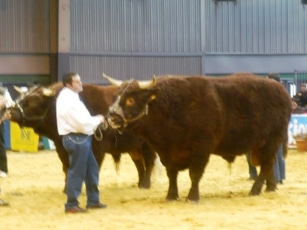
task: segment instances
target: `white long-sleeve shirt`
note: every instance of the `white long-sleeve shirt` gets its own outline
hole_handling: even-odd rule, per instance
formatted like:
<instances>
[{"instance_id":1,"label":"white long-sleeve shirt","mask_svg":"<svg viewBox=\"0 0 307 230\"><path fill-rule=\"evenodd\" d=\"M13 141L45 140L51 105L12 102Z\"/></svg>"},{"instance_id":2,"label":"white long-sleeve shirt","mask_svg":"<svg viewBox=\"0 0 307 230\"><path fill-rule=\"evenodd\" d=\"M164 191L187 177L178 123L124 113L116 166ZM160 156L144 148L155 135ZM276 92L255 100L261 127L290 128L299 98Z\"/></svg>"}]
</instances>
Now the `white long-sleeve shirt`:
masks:
<instances>
[{"instance_id":1,"label":"white long-sleeve shirt","mask_svg":"<svg viewBox=\"0 0 307 230\"><path fill-rule=\"evenodd\" d=\"M13 101L7 88L3 88L2 86L2 89L0 91L1 91L0 96L1 103L0 104L0 109L2 109L6 107L8 108L9 107L13 104ZM2 93L3 90L3 95Z\"/></svg>"},{"instance_id":2,"label":"white long-sleeve shirt","mask_svg":"<svg viewBox=\"0 0 307 230\"><path fill-rule=\"evenodd\" d=\"M97 127L101 123L101 118L98 116L92 116L87 109L84 104L79 98L79 94L73 91L68 88L64 87L59 94L56 101L56 108L57 126L59 135L65 135L71 133L81 133L89 135L92 135Z\"/></svg>"}]
</instances>

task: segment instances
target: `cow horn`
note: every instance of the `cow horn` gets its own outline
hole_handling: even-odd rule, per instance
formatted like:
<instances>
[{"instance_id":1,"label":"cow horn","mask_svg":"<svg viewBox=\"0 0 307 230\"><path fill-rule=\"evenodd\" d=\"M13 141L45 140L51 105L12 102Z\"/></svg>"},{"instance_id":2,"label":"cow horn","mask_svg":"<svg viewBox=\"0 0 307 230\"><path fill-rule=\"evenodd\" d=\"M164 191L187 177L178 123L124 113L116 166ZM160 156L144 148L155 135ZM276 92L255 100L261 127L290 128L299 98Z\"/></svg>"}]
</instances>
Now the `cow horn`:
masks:
<instances>
[{"instance_id":1,"label":"cow horn","mask_svg":"<svg viewBox=\"0 0 307 230\"><path fill-rule=\"evenodd\" d=\"M156 84L156 78L154 74L153 77L151 81L138 81L138 84L141 89L146 89L152 87L154 87Z\"/></svg>"},{"instance_id":2,"label":"cow horn","mask_svg":"<svg viewBox=\"0 0 307 230\"><path fill-rule=\"evenodd\" d=\"M43 95L49 97L54 95L54 91L48 88L43 88L42 91Z\"/></svg>"},{"instance_id":3,"label":"cow horn","mask_svg":"<svg viewBox=\"0 0 307 230\"><path fill-rule=\"evenodd\" d=\"M20 87L14 85L13 87L19 94L23 94L25 91Z\"/></svg>"},{"instance_id":4,"label":"cow horn","mask_svg":"<svg viewBox=\"0 0 307 230\"><path fill-rule=\"evenodd\" d=\"M117 80L103 73L103 77L109 81L112 85L119 86L123 83L121 80Z\"/></svg>"}]
</instances>

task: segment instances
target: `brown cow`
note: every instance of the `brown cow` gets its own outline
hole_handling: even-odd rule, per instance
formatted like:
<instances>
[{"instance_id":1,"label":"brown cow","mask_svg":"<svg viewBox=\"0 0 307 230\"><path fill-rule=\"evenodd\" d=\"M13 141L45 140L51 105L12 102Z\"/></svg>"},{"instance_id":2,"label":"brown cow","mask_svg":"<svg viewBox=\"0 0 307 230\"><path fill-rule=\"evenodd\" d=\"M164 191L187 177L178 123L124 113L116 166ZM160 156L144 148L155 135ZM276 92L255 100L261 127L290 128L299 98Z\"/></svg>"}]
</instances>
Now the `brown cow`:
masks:
<instances>
[{"instance_id":1,"label":"brown cow","mask_svg":"<svg viewBox=\"0 0 307 230\"><path fill-rule=\"evenodd\" d=\"M36 133L49 138L54 142L58 155L63 165L63 170L65 175L69 164L68 155L62 144L61 138L58 134L57 129L55 110L55 102L57 93L62 89L63 85L59 82L47 87L34 87L24 95L22 93L16 101L15 106L8 108L11 114L11 120L18 123L21 126L32 127ZM137 168L139 177L138 186L142 188L149 188L151 172L154 165L156 154L143 139L137 138L128 131L119 134L116 130L110 128L105 131L99 129L96 134L98 138L93 138L93 152L100 168L106 152L111 153L116 163L119 162L121 153L129 153ZM83 90L80 95L91 114L106 114L111 103L113 94L118 87L110 86L103 86L88 84L83 84Z\"/></svg>"},{"instance_id":2,"label":"brown cow","mask_svg":"<svg viewBox=\"0 0 307 230\"><path fill-rule=\"evenodd\" d=\"M136 135L145 139L158 153L163 164L166 168L169 181L169 187L166 200L178 200L177 174L179 170L189 169L189 173L192 184L187 199L193 201L199 201L199 183L211 153L221 156L229 162L233 162L236 156L251 150L255 163L259 164L261 168L259 176L251 188L250 195L259 195L265 180L267 191L274 191L276 187L273 168L276 153L281 143L287 150L287 130L291 112L291 99L283 86L275 81L249 74L242 73L218 78L201 76L190 77L186 76L162 76L149 82L139 82L135 81L123 82L104 76L113 84L121 86L117 95L117 99L109 109L110 114L108 119L111 126L119 129L130 130Z\"/></svg>"}]
</instances>

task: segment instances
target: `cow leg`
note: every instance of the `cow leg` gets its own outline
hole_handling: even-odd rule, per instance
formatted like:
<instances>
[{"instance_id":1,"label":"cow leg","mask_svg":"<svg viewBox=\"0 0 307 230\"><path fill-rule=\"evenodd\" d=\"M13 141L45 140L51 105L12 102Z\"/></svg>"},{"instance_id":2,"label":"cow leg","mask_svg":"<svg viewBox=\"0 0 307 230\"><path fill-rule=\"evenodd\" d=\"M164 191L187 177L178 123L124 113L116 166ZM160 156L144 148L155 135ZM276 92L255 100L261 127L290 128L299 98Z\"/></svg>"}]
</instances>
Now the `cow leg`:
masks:
<instances>
[{"instance_id":1,"label":"cow leg","mask_svg":"<svg viewBox=\"0 0 307 230\"><path fill-rule=\"evenodd\" d=\"M276 184L273 170L272 172L270 172L268 176L264 176L266 175L264 173L260 173L258 177L253 185L251 190L249 194L250 195L255 196L253 195L258 195L261 193L262 187L265 181L266 181L266 192L271 192L275 191L277 187ZM264 179L265 178L267 179Z\"/></svg>"},{"instance_id":2,"label":"cow leg","mask_svg":"<svg viewBox=\"0 0 307 230\"><path fill-rule=\"evenodd\" d=\"M138 185L139 188L146 188L146 189L150 188L151 184L151 175L153 167L155 162L156 154L149 146L147 143L144 143L141 148L141 150L137 150L132 152L128 152L133 161L137 169L139 178Z\"/></svg>"},{"instance_id":3,"label":"cow leg","mask_svg":"<svg viewBox=\"0 0 307 230\"><path fill-rule=\"evenodd\" d=\"M261 168L260 169L260 173L253 185L249 195L258 195L261 193L262 187L265 181L266 181L266 191L275 191L276 189L276 184L274 174L274 165L275 155L273 154L264 154L260 155L266 157L262 159L260 159L260 164Z\"/></svg>"},{"instance_id":4,"label":"cow leg","mask_svg":"<svg viewBox=\"0 0 307 230\"><path fill-rule=\"evenodd\" d=\"M268 192L272 192L275 191L277 187L275 178L274 169L272 165L272 169L269 172L267 176L266 183L266 190L264 191Z\"/></svg>"},{"instance_id":5,"label":"cow leg","mask_svg":"<svg viewBox=\"0 0 307 230\"><path fill-rule=\"evenodd\" d=\"M192 180L191 186L187 199L187 201L195 202L199 201L199 182L201 177L202 176L198 177L198 179L194 176ZM190 178L192 178L191 175L190 173Z\"/></svg>"},{"instance_id":6,"label":"cow leg","mask_svg":"<svg viewBox=\"0 0 307 230\"><path fill-rule=\"evenodd\" d=\"M138 183L138 187L141 188L150 188L150 173L148 176L146 170L146 158L144 152L137 150L138 151L133 151L129 152L129 154L137 169L138 173L138 179L139 177Z\"/></svg>"},{"instance_id":7,"label":"cow leg","mask_svg":"<svg viewBox=\"0 0 307 230\"><path fill-rule=\"evenodd\" d=\"M169 187L166 199L167 201L171 201L178 200L179 197L178 192L177 180L178 170L175 170L169 167L166 168L168 178L169 180Z\"/></svg>"},{"instance_id":8,"label":"cow leg","mask_svg":"<svg viewBox=\"0 0 307 230\"><path fill-rule=\"evenodd\" d=\"M205 166L206 166L209 160L209 154L199 155L200 154L193 156L191 159L191 166L189 169L189 174L191 181L191 186L187 199L189 201L195 202L199 201L199 182L203 174Z\"/></svg>"},{"instance_id":9,"label":"cow leg","mask_svg":"<svg viewBox=\"0 0 307 230\"><path fill-rule=\"evenodd\" d=\"M264 177L263 173L260 173L258 177L256 179L254 183L250 192L249 193L250 196L255 196L260 194L262 189L262 187L264 183Z\"/></svg>"},{"instance_id":10,"label":"cow leg","mask_svg":"<svg viewBox=\"0 0 307 230\"><path fill-rule=\"evenodd\" d=\"M143 159L134 159L132 155L132 154L129 153L137 169L138 173L138 179L139 177L138 183L138 187L140 188L146 188L146 186L144 187L144 179L145 171ZM146 185L148 186L149 186L151 185Z\"/></svg>"}]
</instances>

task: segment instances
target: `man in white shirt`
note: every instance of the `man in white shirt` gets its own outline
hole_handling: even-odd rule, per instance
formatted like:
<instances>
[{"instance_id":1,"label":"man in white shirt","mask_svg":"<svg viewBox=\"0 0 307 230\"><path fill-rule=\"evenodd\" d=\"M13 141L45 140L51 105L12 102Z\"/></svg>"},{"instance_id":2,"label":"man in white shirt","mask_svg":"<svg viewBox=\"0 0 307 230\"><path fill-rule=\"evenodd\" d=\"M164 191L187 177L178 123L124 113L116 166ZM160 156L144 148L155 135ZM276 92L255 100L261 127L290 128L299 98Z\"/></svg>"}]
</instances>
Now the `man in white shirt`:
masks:
<instances>
[{"instance_id":1,"label":"man in white shirt","mask_svg":"<svg viewBox=\"0 0 307 230\"><path fill-rule=\"evenodd\" d=\"M4 139L4 127L2 121L0 123L0 177L6 177L7 175L8 170L7 167L7 159L5 146ZM4 109L5 109L7 101L6 97L5 96L7 90L1 86L0 87L0 108L1 114ZM8 206L9 203L1 199L0 200L0 206Z\"/></svg>"},{"instance_id":2,"label":"man in white shirt","mask_svg":"<svg viewBox=\"0 0 307 230\"><path fill-rule=\"evenodd\" d=\"M98 115L92 116L87 109L79 97L79 93L83 90L80 76L76 73L73 72L64 74L62 80L64 87L60 92L57 98L56 105L56 112L58 133L62 136L62 142L64 147L69 154L69 159L70 165L67 174L67 182L66 187L67 201L65 205L65 213L81 213L87 211L79 206L78 198L81 192L83 181L86 185L87 203L86 208L106 208L106 205L100 202L98 186L99 176L99 169L92 150L92 136L97 127L102 123L105 122L103 115Z\"/></svg>"}]
</instances>

